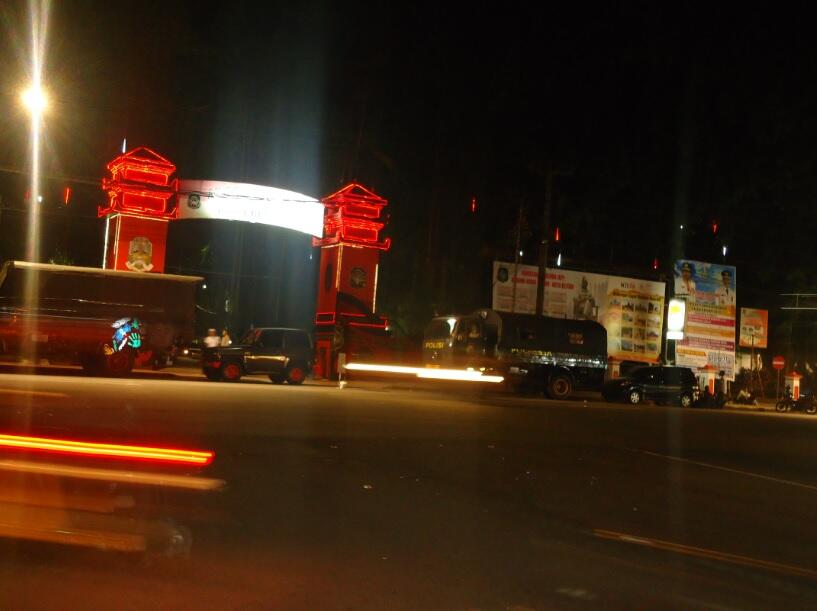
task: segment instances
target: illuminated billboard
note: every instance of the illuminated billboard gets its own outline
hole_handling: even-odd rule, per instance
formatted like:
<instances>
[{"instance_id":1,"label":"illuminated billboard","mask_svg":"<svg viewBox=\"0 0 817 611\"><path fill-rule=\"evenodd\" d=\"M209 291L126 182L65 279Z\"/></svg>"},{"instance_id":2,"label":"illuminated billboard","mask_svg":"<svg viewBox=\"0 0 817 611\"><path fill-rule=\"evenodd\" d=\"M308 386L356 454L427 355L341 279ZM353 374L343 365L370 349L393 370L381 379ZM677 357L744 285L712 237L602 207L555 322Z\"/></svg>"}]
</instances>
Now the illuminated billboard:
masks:
<instances>
[{"instance_id":1,"label":"illuminated billboard","mask_svg":"<svg viewBox=\"0 0 817 611\"><path fill-rule=\"evenodd\" d=\"M181 180L180 185L177 218L181 220L188 219L211 219L230 220L257 223L290 229L320 238L323 234L324 207L319 200L303 194L273 187L250 184L205 180Z\"/></svg>"},{"instance_id":2,"label":"illuminated billboard","mask_svg":"<svg viewBox=\"0 0 817 611\"><path fill-rule=\"evenodd\" d=\"M657 362L660 354L664 311L665 283L631 278L574 271L550 267L546 271L546 284L544 298L544 314L558 318L594 320L602 324L607 331L608 354L616 359L646 362ZM538 266L495 261L493 273L493 309L499 311L535 314L538 288Z\"/></svg>"},{"instance_id":3,"label":"illuminated billboard","mask_svg":"<svg viewBox=\"0 0 817 611\"><path fill-rule=\"evenodd\" d=\"M685 338L676 345L676 360L678 365L700 368L709 365L725 372L726 379L734 380L736 366L735 361L736 333L736 267L685 259L674 262L674 296L686 300L686 319Z\"/></svg>"},{"instance_id":4,"label":"illuminated billboard","mask_svg":"<svg viewBox=\"0 0 817 611\"><path fill-rule=\"evenodd\" d=\"M672 299L669 301L667 323L667 339L676 340L682 340L684 337L683 333L685 325L686 311L686 301L683 299Z\"/></svg>"}]
</instances>

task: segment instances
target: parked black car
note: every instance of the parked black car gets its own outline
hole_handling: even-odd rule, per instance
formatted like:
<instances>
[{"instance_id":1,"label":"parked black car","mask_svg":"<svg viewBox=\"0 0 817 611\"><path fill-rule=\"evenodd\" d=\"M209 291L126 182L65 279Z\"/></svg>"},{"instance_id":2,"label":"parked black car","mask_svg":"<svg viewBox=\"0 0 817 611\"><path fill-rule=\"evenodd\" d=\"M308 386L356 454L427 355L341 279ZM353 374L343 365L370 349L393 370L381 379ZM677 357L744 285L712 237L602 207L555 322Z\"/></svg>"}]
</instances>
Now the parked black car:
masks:
<instances>
[{"instance_id":1,"label":"parked black car","mask_svg":"<svg viewBox=\"0 0 817 611\"><path fill-rule=\"evenodd\" d=\"M637 404L645 400L652 400L661 405L671 403L686 407L694 406L699 399L700 393L696 378L691 369L685 367L663 366L645 366L632 371L629 375L607 382L604 386L602 392L603 397L609 401L622 401L632 404Z\"/></svg>"},{"instance_id":2,"label":"parked black car","mask_svg":"<svg viewBox=\"0 0 817 611\"><path fill-rule=\"evenodd\" d=\"M238 381L244 374L267 374L272 382L279 384L285 382L295 385L302 384L311 369L313 358L313 345L309 334L303 330L287 328L257 328L252 330L238 343L228 347L204 348L202 354L203 371L209 380Z\"/></svg>"}]
</instances>

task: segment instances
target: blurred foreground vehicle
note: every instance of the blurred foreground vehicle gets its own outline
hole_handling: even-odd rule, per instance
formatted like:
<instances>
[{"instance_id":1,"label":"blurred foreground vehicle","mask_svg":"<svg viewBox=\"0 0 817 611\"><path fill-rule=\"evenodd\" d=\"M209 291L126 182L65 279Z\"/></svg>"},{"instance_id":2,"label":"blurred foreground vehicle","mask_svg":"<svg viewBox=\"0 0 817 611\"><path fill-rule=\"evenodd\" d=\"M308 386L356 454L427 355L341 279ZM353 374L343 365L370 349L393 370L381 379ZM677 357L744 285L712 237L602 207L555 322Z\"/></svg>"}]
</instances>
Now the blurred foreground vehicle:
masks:
<instances>
[{"instance_id":1,"label":"blurred foreground vehicle","mask_svg":"<svg viewBox=\"0 0 817 611\"><path fill-rule=\"evenodd\" d=\"M0 434L0 537L95 548L105 550L171 556L188 554L192 541L191 531L179 521L196 518L195 512L202 506L202 495L222 489L223 481L202 476L201 471L212 463L213 452L142 445L117 444L71 439Z\"/></svg>"},{"instance_id":2,"label":"blurred foreground vehicle","mask_svg":"<svg viewBox=\"0 0 817 611\"><path fill-rule=\"evenodd\" d=\"M168 274L156 274L12 261L6 263L0 272L0 355L16 358L25 355L27 342L32 359L47 359L53 363L81 364L88 374L124 375L131 371L135 364L163 365L175 342L193 340L196 286L203 278ZM33 305L28 306L26 296L28 290Z\"/></svg>"}]
</instances>

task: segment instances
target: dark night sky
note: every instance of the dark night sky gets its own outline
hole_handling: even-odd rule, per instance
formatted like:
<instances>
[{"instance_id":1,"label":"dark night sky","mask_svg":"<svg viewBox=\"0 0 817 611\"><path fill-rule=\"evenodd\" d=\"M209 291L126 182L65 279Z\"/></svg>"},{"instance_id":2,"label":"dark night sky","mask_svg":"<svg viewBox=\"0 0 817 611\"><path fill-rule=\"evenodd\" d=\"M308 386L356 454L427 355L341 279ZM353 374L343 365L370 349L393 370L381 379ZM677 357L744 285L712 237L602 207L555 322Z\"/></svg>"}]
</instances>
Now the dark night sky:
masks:
<instances>
[{"instance_id":1,"label":"dark night sky","mask_svg":"<svg viewBox=\"0 0 817 611\"><path fill-rule=\"evenodd\" d=\"M567 267L650 276L654 256L667 268L675 256L719 261L722 242L730 244L728 262L737 265L741 306L773 306L777 292L817 289L814 265L817 192L817 79L817 53L803 18L710 9L669 10L656 3L563 7L525 3L474 3L461 10L441 4L264 3L263 9L242 3L60 1L52 7L46 80L57 98L47 123L50 173L97 179L126 136L130 146L150 145L177 163L180 176L256 182L324 195L354 177L389 199L394 247L384 260L380 303L409 327L438 311L471 308L489 303L490 260L510 257L515 219L521 204L528 229L525 259L533 264L548 160L572 173L556 180L553 222L561 227ZM16 99L24 74L26 3L18 2L0 9L0 167L25 169L26 124ZM80 263L97 264L101 227L91 218L102 193L80 186L68 216L53 217L44 252L65 249ZM176 266L193 268L197 250L210 241L221 262L233 259L234 228L205 223L177 232ZM254 228L245 235L242 273L264 275L264 264L252 258L263 247L274 260L281 233ZM18 256L12 212L0 219L0 257ZM21 178L0 175L4 206L22 206ZM309 246L295 240L289 256L308 258ZM707 227L717 219L722 231L715 239ZM478 214L468 214L470 197L479 199ZM212 264L226 275L232 264Z\"/></svg>"}]
</instances>

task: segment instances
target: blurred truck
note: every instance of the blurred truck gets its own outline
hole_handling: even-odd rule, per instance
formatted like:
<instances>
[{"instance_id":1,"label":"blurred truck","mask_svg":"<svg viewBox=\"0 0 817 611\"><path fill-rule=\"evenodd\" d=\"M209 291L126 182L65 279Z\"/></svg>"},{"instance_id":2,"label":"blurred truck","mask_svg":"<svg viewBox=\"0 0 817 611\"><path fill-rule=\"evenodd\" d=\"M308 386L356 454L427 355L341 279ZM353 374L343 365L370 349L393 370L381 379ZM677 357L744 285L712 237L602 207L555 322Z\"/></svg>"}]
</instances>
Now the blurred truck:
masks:
<instances>
[{"instance_id":1,"label":"blurred truck","mask_svg":"<svg viewBox=\"0 0 817 611\"><path fill-rule=\"evenodd\" d=\"M9 261L0 269L0 356L33 359L35 364L40 358L55 363L81 364L87 373L95 375L124 375L131 371L135 362L161 365L174 345L191 341L194 333L195 293L201 277L108 270L93 268Z\"/></svg>"},{"instance_id":2,"label":"blurred truck","mask_svg":"<svg viewBox=\"0 0 817 611\"><path fill-rule=\"evenodd\" d=\"M494 372L504 376L509 387L513 389L531 388L542 389L553 399L565 399L575 390L600 390L603 385L607 362L607 334L603 326L595 321L562 319L542 316L505 313L483 308L469 315L458 315L434 318L425 330L423 344L423 361L426 367L471 368Z\"/></svg>"}]
</instances>

